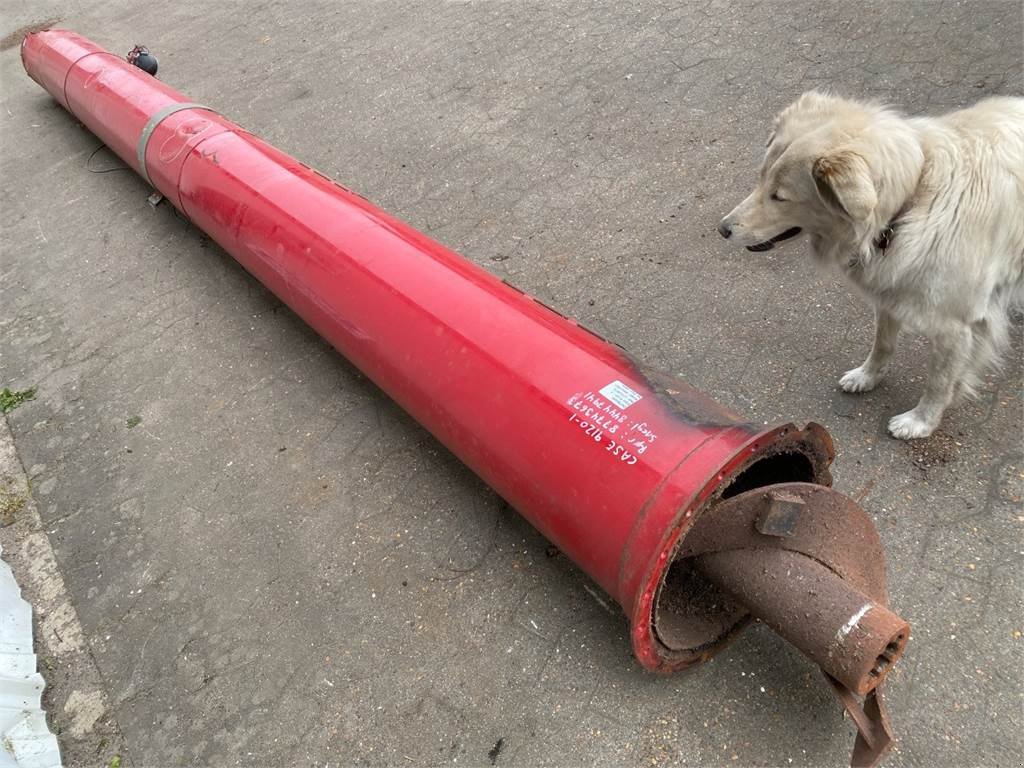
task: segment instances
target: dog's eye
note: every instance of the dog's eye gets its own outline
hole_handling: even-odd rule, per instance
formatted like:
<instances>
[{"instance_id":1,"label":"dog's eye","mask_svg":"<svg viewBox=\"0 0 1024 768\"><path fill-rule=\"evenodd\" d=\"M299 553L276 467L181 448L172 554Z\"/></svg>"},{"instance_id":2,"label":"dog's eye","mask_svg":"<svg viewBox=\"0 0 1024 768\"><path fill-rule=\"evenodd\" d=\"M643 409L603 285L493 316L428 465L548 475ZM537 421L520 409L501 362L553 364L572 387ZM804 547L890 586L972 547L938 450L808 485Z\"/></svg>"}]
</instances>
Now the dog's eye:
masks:
<instances>
[{"instance_id":1,"label":"dog's eye","mask_svg":"<svg viewBox=\"0 0 1024 768\"><path fill-rule=\"evenodd\" d=\"M770 196L771 200L775 201L782 202L786 201L786 199L781 197L777 192L770 194Z\"/></svg>"}]
</instances>

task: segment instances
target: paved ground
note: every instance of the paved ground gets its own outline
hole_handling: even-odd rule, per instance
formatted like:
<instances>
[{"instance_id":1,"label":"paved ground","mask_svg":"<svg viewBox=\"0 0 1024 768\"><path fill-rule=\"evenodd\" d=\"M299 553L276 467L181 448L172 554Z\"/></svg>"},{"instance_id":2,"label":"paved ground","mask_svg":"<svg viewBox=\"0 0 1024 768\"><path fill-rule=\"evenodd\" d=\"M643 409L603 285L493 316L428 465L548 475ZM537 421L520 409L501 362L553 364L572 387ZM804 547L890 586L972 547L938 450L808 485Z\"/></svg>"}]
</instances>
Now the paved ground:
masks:
<instances>
[{"instance_id":1,"label":"paved ground","mask_svg":"<svg viewBox=\"0 0 1024 768\"><path fill-rule=\"evenodd\" d=\"M89 135L23 75L15 46L2 51L0 386L38 386L38 398L9 413L10 430L110 707L93 728L73 729L65 685L50 700L68 754L81 763L105 761L123 733L124 765L486 764L498 742L497 765L841 765L852 734L807 663L764 629L755 628L716 661L688 675L653 679L631 659L624 620L569 561L551 556L537 534L204 236L163 208L151 211L142 182L129 172L93 173L119 165ZM909 657L892 677L890 704L901 740L889 766L1018 765L1022 756L1021 347L975 403L950 412L941 435L912 446L886 438L884 422L916 400L926 350L922 340L906 337L888 383L865 397L842 395L834 382L867 351L870 315L843 287L809 269L803 243L758 256L730 248L713 233L717 220L747 189L773 113L810 86L891 100L914 112L948 109L990 93L1022 92L1022 8L1019 2L576 4L550 2L279 4L99 1L4 3L0 35L51 16L119 52L143 41L161 57L161 77L353 188L500 275L757 420L821 420L838 441L837 484L874 515L889 553L893 603L915 626Z\"/></svg>"}]
</instances>

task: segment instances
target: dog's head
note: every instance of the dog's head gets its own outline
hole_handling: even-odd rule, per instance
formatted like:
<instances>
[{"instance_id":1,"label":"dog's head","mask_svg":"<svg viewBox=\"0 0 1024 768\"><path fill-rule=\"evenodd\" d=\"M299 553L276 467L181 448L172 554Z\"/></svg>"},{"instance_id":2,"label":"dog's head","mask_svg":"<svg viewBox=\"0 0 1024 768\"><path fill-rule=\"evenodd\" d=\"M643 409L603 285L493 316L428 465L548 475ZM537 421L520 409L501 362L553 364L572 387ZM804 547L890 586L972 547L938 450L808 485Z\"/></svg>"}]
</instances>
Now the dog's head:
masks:
<instances>
[{"instance_id":1,"label":"dog's head","mask_svg":"<svg viewBox=\"0 0 1024 768\"><path fill-rule=\"evenodd\" d=\"M905 121L880 107L866 105L815 92L806 93L777 116L754 191L721 221L718 230L726 238L753 251L763 251L802 232L830 238L844 231L856 245L866 237L868 242L904 202L919 175L921 164L920 149Z\"/></svg>"}]
</instances>

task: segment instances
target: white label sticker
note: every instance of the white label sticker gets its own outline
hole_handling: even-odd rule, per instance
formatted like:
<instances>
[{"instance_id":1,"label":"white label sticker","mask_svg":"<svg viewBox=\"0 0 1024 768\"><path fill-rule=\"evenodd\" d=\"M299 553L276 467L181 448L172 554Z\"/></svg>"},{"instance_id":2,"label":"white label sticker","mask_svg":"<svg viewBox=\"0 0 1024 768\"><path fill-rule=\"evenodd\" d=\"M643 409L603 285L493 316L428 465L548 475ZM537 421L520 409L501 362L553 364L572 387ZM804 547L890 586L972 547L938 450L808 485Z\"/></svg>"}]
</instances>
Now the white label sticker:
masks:
<instances>
[{"instance_id":1,"label":"white label sticker","mask_svg":"<svg viewBox=\"0 0 1024 768\"><path fill-rule=\"evenodd\" d=\"M642 399L642 395L632 389L620 381L616 380L599 390L600 394L607 398L620 408L625 409Z\"/></svg>"}]
</instances>

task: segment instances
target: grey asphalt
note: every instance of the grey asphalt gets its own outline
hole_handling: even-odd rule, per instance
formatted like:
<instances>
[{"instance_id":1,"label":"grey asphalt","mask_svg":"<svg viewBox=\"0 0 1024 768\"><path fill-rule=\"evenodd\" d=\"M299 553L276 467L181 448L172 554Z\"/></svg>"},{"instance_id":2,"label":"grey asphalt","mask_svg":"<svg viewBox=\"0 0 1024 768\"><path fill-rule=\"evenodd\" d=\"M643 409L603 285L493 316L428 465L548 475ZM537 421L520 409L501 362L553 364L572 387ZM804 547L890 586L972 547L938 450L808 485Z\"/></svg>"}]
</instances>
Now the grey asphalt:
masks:
<instances>
[{"instance_id":1,"label":"grey asphalt","mask_svg":"<svg viewBox=\"0 0 1024 768\"><path fill-rule=\"evenodd\" d=\"M109 707L97 723L123 737L123 766L218 765L844 765L854 732L809 664L764 627L754 627L722 655L696 671L667 678L649 676L631 657L624 617L600 591L437 443L219 249L165 206L151 210L143 182L119 164L23 73L16 46L2 50L0 387L38 387L38 396L6 416ZM1024 87L1021 2L391 3L12 2L2 1L0 36L50 16L118 52L144 42L160 57L162 79L362 194L490 270L757 421L820 421L836 438L836 487L860 500L876 521L888 552L892 604L914 625L908 655L889 680L889 705L900 741L887 766L1019 765L1022 760L1022 347L1019 321L1009 364L987 381L978 400L950 411L937 436L911 445L886 437L885 421L917 400L928 348L922 339L905 336L888 380L871 395L846 396L835 382L868 351L871 313L846 287L812 269L803 241L760 255L734 249L715 235L715 224L749 188L774 112L812 86L890 101L914 113L942 111ZM106 765L110 741L90 729L72 729L62 693L49 699L70 762Z\"/></svg>"}]
</instances>

